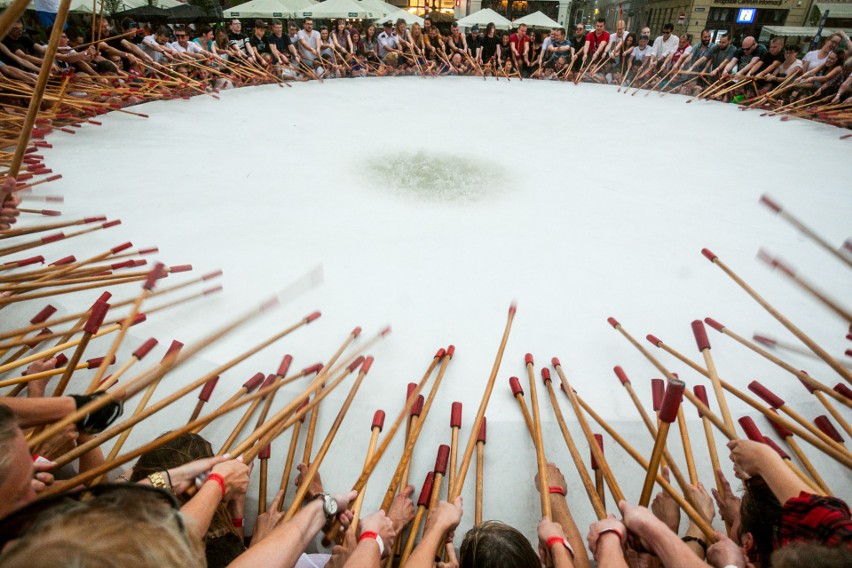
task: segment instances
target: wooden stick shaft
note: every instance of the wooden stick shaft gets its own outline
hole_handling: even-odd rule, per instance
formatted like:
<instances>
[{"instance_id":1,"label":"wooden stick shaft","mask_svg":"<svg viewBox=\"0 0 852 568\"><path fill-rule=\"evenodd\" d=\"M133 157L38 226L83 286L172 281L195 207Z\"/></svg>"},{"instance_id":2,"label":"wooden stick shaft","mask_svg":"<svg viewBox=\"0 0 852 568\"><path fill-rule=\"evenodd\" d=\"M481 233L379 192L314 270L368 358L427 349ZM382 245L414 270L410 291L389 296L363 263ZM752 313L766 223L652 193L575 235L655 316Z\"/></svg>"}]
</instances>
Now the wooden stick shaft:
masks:
<instances>
[{"instance_id":1,"label":"wooden stick shaft","mask_svg":"<svg viewBox=\"0 0 852 568\"><path fill-rule=\"evenodd\" d=\"M448 472L448 492L454 487L455 477L455 473L457 470L458 444L459 438L459 428L454 426L451 430L451 437L450 454Z\"/></svg>"},{"instance_id":2,"label":"wooden stick shaft","mask_svg":"<svg viewBox=\"0 0 852 568\"><path fill-rule=\"evenodd\" d=\"M290 520L300 508L302 502L306 496L311 483L316 476L319 469L330 447L363 380L368 370L362 367L357 377L337 415L325 439L319 449L310 466L303 476L302 482L299 487L291 505L284 517L283 522Z\"/></svg>"},{"instance_id":3,"label":"wooden stick shaft","mask_svg":"<svg viewBox=\"0 0 852 568\"><path fill-rule=\"evenodd\" d=\"M513 305L509 311L508 317L499 348L476 416L472 424L471 433L456 476L455 484L451 489L448 495L448 501L452 501L461 494L481 426L500 366L516 311Z\"/></svg>"},{"instance_id":4,"label":"wooden stick shaft","mask_svg":"<svg viewBox=\"0 0 852 568\"><path fill-rule=\"evenodd\" d=\"M418 506L413 520L408 535L399 564L400 568L404 567L413 549L420 525L424 517L426 507L422 506Z\"/></svg>"},{"instance_id":5,"label":"wooden stick shaft","mask_svg":"<svg viewBox=\"0 0 852 568\"><path fill-rule=\"evenodd\" d=\"M550 503L550 496L548 491L549 485L547 475L547 461L545 456L540 413L538 401L537 388L535 374L532 361L528 360L526 364L529 382L529 388L531 401L533 422L533 440L535 448L540 484L540 492L541 510L543 518L552 519L552 514Z\"/></svg>"},{"instance_id":6,"label":"wooden stick shaft","mask_svg":"<svg viewBox=\"0 0 852 568\"><path fill-rule=\"evenodd\" d=\"M697 486L699 481L687 426L683 411L682 405L678 410L677 420L683 447L685 459L687 463L687 468L691 484Z\"/></svg>"},{"instance_id":7,"label":"wooden stick shaft","mask_svg":"<svg viewBox=\"0 0 852 568\"><path fill-rule=\"evenodd\" d=\"M656 477L659 467L665 445L670 423L661 421L657 430L657 434L641 492L639 502L639 506L644 507L648 506Z\"/></svg>"},{"instance_id":8,"label":"wooden stick shaft","mask_svg":"<svg viewBox=\"0 0 852 568\"><path fill-rule=\"evenodd\" d=\"M826 495L832 495L831 491L816 469L804 453L796 441L792 436L787 436L785 440L787 444L808 472L813 480Z\"/></svg>"},{"instance_id":9,"label":"wooden stick shaft","mask_svg":"<svg viewBox=\"0 0 852 568\"><path fill-rule=\"evenodd\" d=\"M606 491L605 481L604 479L603 472L598 468L595 472L595 487L596 493L600 500L602 506L605 507Z\"/></svg>"},{"instance_id":10,"label":"wooden stick shaft","mask_svg":"<svg viewBox=\"0 0 852 568\"><path fill-rule=\"evenodd\" d=\"M190 417L187 423L194 422L199 416L201 411L206 403L206 401L200 399L196 404Z\"/></svg>"},{"instance_id":11,"label":"wooden stick shaft","mask_svg":"<svg viewBox=\"0 0 852 568\"><path fill-rule=\"evenodd\" d=\"M594 510L596 517L600 520L606 518L606 511L603 496L596 491L585 465L571 434L567 427L554 390L552 385L552 381L545 381L546 385L553 410L575 466L580 477L581 481ZM603 475L599 468L595 475Z\"/></svg>"},{"instance_id":12,"label":"wooden stick shaft","mask_svg":"<svg viewBox=\"0 0 852 568\"><path fill-rule=\"evenodd\" d=\"M268 458L259 459L260 463L259 479L258 500L258 515L265 513L267 508L267 486L268 464Z\"/></svg>"},{"instance_id":13,"label":"wooden stick shaft","mask_svg":"<svg viewBox=\"0 0 852 568\"><path fill-rule=\"evenodd\" d=\"M720 408L720 413L725 424L731 431L735 431L733 420L731 416L723 390L721 386L712 356L709 348L701 350L705 363L717 402Z\"/></svg>"},{"instance_id":14,"label":"wooden stick shaft","mask_svg":"<svg viewBox=\"0 0 852 568\"><path fill-rule=\"evenodd\" d=\"M101 281L89 284L84 284L77 286L72 286L53 291L47 291L28 294L19 294L0 299L0 306L13 303L54 296L67 294L76 292L105 287ZM117 286L123 284L142 281L146 277L129 277L114 280L110 282L110 286Z\"/></svg>"},{"instance_id":15,"label":"wooden stick shaft","mask_svg":"<svg viewBox=\"0 0 852 568\"><path fill-rule=\"evenodd\" d=\"M786 221L825 250L837 258L847 266L852 267L852 260L848 257L833 247L829 242L814 231L797 218L783 208L778 214Z\"/></svg>"},{"instance_id":16,"label":"wooden stick shaft","mask_svg":"<svg viewBox=\"0 0 852 568\"><path fill-rule=\"evenodd\" d=\"M251 405L246 410L220 449L217 455L222 455L226 454L242 431L260 404L263 402L262 399L258 399L251 403Z\"/></svg>"},{"instance_id":17,"label":"wooden stick shaft","mask_svg":"<svg viewBox=\"0 0 852 568\"><path fill-rule=\"evenodd\" d=\"M121 328L110 346L101 364L97 370L89 385L89 389L95 388L105 376L109 363L115 355L127 332L140 310L142 303L148 295L148 289L143 287L143 290L133 305L129 313L121 324ZM158 268L153 269L158 271Z\"/></svg>"},{"instance_id":18,"label":"wooden stick shaft","mask_svg":"<svg viewBox=\"0 0 852 568\"><path fill-rule=\"evenodd\" d=\"M475 499L475 515L474 526L479 526L482 522L483 499L484 479L484 443L478 442L476 450L476 476Z\"/></svg>"},{"instance_id":19,"label":"wooden stick shaft","mask_svg":"<svg viewBox=\"0 0 852 568\"><path fill-rule=\"evenodd\" d=\"M848 435L852 437L852 427L830 402L821 391L814 391L815 396L832 416L840 425L845 430Z\"/></svg>"},{"instance_id":20,"label":"wooden stick shaft","mask_svg":"<svg viewBox=\"0 0 852 568\"><path fill-rule=\"evenodd\" d=\"M372 428L371 437L366 454L364 466L366 466L369 462L376 449L378 442L379 435L381 431L379 427ZM357 534L357 525L366 492L362 490L357 497L353 508L354 514L353 521L351 526L354 526L353 534Z\"/></svg>"},{"instance_id":21,"label":"wooden stick shaft","mask_svg":"<svg viewBox=\"0 0 852 568\"><path fill-rule=\"evenodd\" d=\"M531 436L534 440L535 434L535 430L532 419L523 398L523 394L519 393L514 397L518 402L520 408L526 425Z\"/></svg>"},{"instance_id":22,"label":"wooden stick shaft","mask_svg":"<svg viewBox=\"0 0 852 568\"><path fill-rule=\"evenodd\" d=\"M315 434L318 421L318 416L319 406L317 406L310 414L303 451L302 459L301 463L308 464L312 463L312 457L313 441ZM313 398L316 398L322 391L324 385L320 384L313 394Z\"/></svg>"},{"instance_id":23,"label":"wooden stick shaft","mask_svg":"<svg viewBox=\"0 0 852 568\"><path fill-rule=\"evenodd\" d=\"M62 396L79 362L93 335L88 332L84 332L81 337L80 341L68 362L66 366L66 370L61 377L59 382L51 396Z\"/></svg>"},{"instance_id":24,"label":"wooden stick shaft","mask_svg":"<svg viewBox=\"0 0 852 568\"><path fill-rule=\"evenodd\" d=\"M762 307L817 355L846 381L852 384L852 373L837 361L827 352L788 319L784 316L717 257L714 257L712 262L718 266L738 285Z\"/></svg>"},{"instance_id":25,"label":"wooden stick shaft","mask_svg":"<svg viewBox=\"0 0 852 568\"><path fill-rule=\"evenodd\" d=\"M293 465L295 458L296 448L297 448L302 421L297 421L293 427L289 448L281 478L280 489L285 491L285 496L288 489ZM281 510L283 510L284 499L283 498L280 504Z\"/></svg>"}]
</instances>

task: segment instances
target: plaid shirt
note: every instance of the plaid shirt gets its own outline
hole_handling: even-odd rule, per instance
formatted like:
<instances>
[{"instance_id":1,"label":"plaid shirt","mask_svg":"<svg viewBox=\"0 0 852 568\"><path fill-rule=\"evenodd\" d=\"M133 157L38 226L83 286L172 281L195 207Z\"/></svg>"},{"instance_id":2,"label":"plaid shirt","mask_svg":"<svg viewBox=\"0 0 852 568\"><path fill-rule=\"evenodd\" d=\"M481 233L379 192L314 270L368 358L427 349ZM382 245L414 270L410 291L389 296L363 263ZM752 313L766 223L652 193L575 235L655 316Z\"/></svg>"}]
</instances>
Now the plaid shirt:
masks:
<instances>
[{"instance_id":1,"label":"plaid shirt","mask_svg":"<svg viewBox=\"0 0 852 568\"><path fill-rule=\"evenodd\" d=\"M818 496L802 491L799 496L790 499L783 505L780 534L780 545L784 546L796 542L814 542L828 546L839 546L852 547L852 518L850 518L850 509L844 501L831 497Z\"/></svg>"}]
</instances>

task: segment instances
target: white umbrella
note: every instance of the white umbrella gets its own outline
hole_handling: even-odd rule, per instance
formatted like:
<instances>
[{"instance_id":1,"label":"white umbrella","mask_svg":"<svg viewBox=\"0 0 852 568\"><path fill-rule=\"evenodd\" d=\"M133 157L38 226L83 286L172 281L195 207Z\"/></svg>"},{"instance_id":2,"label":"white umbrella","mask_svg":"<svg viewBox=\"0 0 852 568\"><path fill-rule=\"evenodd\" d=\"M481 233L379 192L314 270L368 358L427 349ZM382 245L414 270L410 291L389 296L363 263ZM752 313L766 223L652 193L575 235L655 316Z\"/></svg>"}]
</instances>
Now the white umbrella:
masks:
<instances>
[{"instance_id":1,"label":"white umbrella","mask_svg":"<svg viewBox=\"0 0 852 568\"><path fill-rule=\"evenodd\" d=\"M395 24L398 19L402 19L410 26L416 23L422 26L424 25L424 19L407 11L399 8L398 10L375 20L383 22L389 20Z\"/></svg>"},{"instance_id":2,"label":"white umbrella","mask_svg":"<svg viewBox=\"0 0 852 568\"><path fill-rule=\"evenodd\" d=\"M396 6L387 3L381 0L358 0L359 4L368 9L373 11L375 18L381 18L386 17L390 14L402 10Z\"/></svg>"},{"instance_id":3,"label":"white umbrella","mask_svg":"<svg viewBox=\"0 0 852 568\"><path fill-rule=\"evenodd\" d=\"M513 23L492 9L484 9L473 13L461 19L457 22L460 27L471 28L474 24L483 28L489 23L494 23L496 28L507 30L513 28Z\"/></svg>"},{"instance_id":4,"label":"white umbrella","mask_svg":"<svg viewBox=\"0 0 852 568\"><path fill-rule=\"evenodd\" d=\"M381 16L368 7L363 5L356 0L326 0L326 1L296 12L296 18L307 18L330 19L334 18L365 19L373 19Z\"/></svg>"},{"instance_id":5,"label":"white umbrella","mask_svg":"<svg viewBox=\"0 0 852 568\"><path fill-rule=\"evenodd\" d=\"M533 13L513 21L513 25L517 27L522 24L535 28L543 28L550 29L563 27L559 23L547 16L539 10Z\"/></svg>"},{"instance_id":6,"label":"white umbrella","mask_svg":"<svg viewBox=\"0 0 852 568\"><path fill-rule=\"evenodd\" d=\"M292 17L297 12L308 7L306 4L309 0L252 0L248 2L222 11L225 18L283 18Z\"/></svg>"}]
</instances>

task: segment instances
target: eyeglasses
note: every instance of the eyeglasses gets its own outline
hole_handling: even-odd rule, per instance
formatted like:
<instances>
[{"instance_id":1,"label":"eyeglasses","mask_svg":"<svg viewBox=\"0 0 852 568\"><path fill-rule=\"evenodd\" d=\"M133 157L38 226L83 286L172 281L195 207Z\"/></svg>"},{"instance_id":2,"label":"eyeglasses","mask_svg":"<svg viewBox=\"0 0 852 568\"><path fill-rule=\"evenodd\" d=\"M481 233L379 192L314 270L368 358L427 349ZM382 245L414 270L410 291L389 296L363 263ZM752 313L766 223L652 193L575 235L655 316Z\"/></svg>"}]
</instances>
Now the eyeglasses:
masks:
<instances>
[{"instance_id":1,"label":"eyeglasses","mask_svg":"<svg viewBox=\"0 0 852 568\"><path fill-rule=\"evenodd\" d=\"M188 543L186 528L180 515L180 504L172 494L150 486L129 482L125 483L108 483L48 497L34 502L0 520L0 551L8 543L23 536L41 519L46 519L55 514L72 511L83 506L94 506L98 503L119 505L133 511L147 506L146 511L164 510L163 504L168 505L169 514L173 517L181 534Z\"/></svg>"},{"instance_id":2,"label":"eyeglasses","mask_svg":"<svg viewBox=\"0 0 852 568\"><path fill-rule=\"evenodd\" d=\"M184 38L188 37L184 34L176 34L175 37L181 39L179 38Z\"/></svg>"}]
</instances>

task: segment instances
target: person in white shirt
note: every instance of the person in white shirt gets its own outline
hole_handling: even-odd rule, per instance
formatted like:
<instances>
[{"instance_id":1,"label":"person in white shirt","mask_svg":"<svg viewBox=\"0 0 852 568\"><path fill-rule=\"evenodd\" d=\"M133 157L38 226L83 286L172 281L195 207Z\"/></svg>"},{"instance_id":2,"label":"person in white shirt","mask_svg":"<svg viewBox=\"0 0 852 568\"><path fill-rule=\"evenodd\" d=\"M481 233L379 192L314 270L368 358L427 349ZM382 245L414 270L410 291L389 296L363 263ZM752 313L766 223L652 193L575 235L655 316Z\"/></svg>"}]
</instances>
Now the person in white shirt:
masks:
<instances>
[{"instance_id":1,"label":"person in white shirt","mask_svg":"<svg viewBox=\"0 0 852 568\"><path fill-rule=\"evenodd\" d=\"M303 24L303 29L299 31L297 35L300 54L302 59L306 60L307 64L312 64L314 60L319 56L320 33L313 29L313 19L307 18Z\"/></svg>"},{"instance_id":2,"label":"person in white shirt","mask_svg":"<svg viewBox=\"0 0 852 568\"><path fill-rule=\"evenodd\" d=\"M657 60L661 61L666 58L669 54L676 51L679 45L679 38L673 34L674 24L668 23L664 25L662 35L656 38L653 43L654 54Z\"/></svg>"},{"instance_id":3,"label":"person in white shirt","mask_svg":"<svg viewBox=\"0 0 852 568\"><path fill-rule=\"evenodd\" d=\"M378 55L383 61L389 53L400 52L399 45L399 39L393 31L393 26L391 21L386 21L383 25L383 30L378 37L379 50Z\"/></svg>"},{"instance_id":4,"label":"person in white shirt","mask_svg":"<svg viewBox=\"0 0 852 568\"><path fill-rule=\"evenodd\" d=\"M614 49L618 50L623 42L627 35L625 28L625 24L624 20L618 20L616 23L616 31L610 35L610 41L606 49L608 54L612 53ZM616 50L614 53L619 53Z\"/></svg>"},{"instance_id":5,"label":"person in white shirt","mask_svg":"<svg viewBox=\"0 0 852 568\"><path fill-rule=\"evenodd\" d=\"M840 35L835 33L825 39L820 49L808 52L802 59L804 73L825 63L829 54L837 48L840 43L841 39Z\"/></svg>"},{"instance_id":6,"label":"person in white shirt","mask_svg":"<svg viewBox=\"0 0 852 568\"><path fill-rule=\"evenodd\" d=\"M175 33L176 41L168 44L168 47L181 57L203 60L213 55L205 50L197 43L189 41L187 29L178 29Z\"/></svg>"},{"instance_id":7,"label":"person in white shirt","mask_svg":"<svg viewBox=\"0 0 852 568\"><path fill-rule=\"evenodd\" d=\"M155 33L144 37L140 45L144 53L152 58L155 63L160 63L163 59L172 60L173 56L171 48L168 47L169 31L165 26L160 26Z\"/></svg>"}]
</instances>

